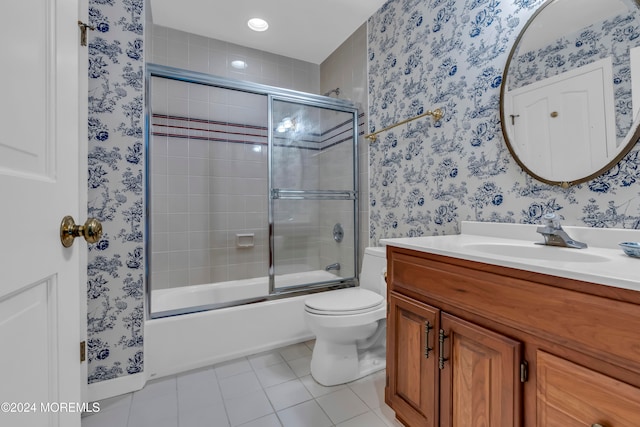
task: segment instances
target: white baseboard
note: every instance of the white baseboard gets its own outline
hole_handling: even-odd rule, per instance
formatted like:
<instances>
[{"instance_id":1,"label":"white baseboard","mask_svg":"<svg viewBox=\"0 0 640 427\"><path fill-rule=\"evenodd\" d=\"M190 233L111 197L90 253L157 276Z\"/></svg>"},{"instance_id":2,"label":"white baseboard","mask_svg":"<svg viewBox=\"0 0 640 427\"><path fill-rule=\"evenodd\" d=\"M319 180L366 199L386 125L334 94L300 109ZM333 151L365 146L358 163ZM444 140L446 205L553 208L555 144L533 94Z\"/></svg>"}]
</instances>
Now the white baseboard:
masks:
<instances>
[{"instance_id":1,"label":"white baseboard","mask_svg":"<svg viewBox=\"0 0 640 427\"><path fill-rule=\"evenodd\" d=\"M94 383L88 385L87 390L87 402L93 402L120 395L128 393L142 389L146 381L146 376L143 371L142 373L140 373Z\"/></svg>"}]
</instances>

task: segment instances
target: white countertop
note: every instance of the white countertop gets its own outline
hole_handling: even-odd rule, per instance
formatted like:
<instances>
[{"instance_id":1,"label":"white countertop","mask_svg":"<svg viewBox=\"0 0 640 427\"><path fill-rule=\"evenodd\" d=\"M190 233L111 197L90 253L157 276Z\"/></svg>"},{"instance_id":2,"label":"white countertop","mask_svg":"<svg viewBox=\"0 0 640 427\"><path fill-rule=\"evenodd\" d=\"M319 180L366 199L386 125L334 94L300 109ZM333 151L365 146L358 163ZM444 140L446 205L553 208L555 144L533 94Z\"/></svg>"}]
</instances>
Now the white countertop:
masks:
<instances>
[{"instance_id":1,"label":"white countertop","mask_svg":"<svg viewBox=\"0 0 640 427\"><path fill-rule=\"evenodd\" d=\"M573 279L631 290L640 291L640 258L628 257L618 246L619 242L640 241L640 230L614 229L598 229L586 227L562 226L571 238L588 244L588 248L578 249L539 245L534 243L543 241L542 236L536 232L537 225L475 222L462 222L462 233L458 235L381 239L381 244L468 260ZM482 250L483 247L493 247L508 248L514 246L523 247L524 252L536 255L525 257L492 253ZM587 261L566 260L583 257L591 258Z\"/></svg>"}]
</instances>

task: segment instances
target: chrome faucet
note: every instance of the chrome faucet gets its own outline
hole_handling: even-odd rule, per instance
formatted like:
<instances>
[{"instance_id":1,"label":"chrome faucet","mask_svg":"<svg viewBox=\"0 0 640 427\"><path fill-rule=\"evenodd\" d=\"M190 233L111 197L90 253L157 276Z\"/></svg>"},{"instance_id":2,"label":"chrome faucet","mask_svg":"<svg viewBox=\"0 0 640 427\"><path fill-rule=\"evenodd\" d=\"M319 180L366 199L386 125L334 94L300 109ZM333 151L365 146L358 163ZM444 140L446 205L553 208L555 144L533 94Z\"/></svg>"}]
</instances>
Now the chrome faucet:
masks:
<instances>
[{"instance_id":1,"label":"chrome faucet","mask_svg":"<svg viewBox=\"0 0 640 427\"><path fill-rule=\"evenodd\" d=\"M541 233L545 240L544 244L536 242L538 244L542 244L547 245L581 249L587 247L587 244L573 240L563 229L557 217L554 213L551 213L543 215L544 225L537 228L537 233Z\"/></svg>"},{"instance_id":2,"label":"chrome faucet","mask_svg":"<svg viewBox=\"0 0 640 427\"><path fill-rule=\"evenodd\" d=\"M332 264L331 264L325 267L326 272L327 271L336 270L340 270L341 267L339 262L338 264L337 262Z\"/></svg>"}]
</instances>

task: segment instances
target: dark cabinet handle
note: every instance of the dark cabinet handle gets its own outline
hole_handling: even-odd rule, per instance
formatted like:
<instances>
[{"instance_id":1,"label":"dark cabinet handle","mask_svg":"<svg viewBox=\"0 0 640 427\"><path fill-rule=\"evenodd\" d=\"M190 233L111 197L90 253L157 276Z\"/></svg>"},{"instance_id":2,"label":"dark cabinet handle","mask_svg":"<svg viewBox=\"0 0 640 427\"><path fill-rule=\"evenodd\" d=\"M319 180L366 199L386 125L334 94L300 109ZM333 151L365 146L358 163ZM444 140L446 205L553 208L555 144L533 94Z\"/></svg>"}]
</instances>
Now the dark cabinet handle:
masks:
<instances>
[{"instance_id":1,"label":"dark cabinet handle","mask_svg":"<svg viewBox=\"0 0 640 427\"><path fill-rule=\"evenodd\" d=\"M425 344L424 355L427 360L429 357L429 352L434 349L433 348L429 346L429 336L430 332L433 328L428 320L425 323Z\"/></svg>"},{"instance_id":2,"label":"dark cabinet handle","mask_svg":"<svg viewBox=\"0 0 640 427\"><path fill-rule=\"evenodd\" d=\"M444 364L448 359L444 357L444 341L449 337L445 333L443 329L440 329L439 334L439 368L440 370L444 369Z\"/></svg>"}]
</instances>

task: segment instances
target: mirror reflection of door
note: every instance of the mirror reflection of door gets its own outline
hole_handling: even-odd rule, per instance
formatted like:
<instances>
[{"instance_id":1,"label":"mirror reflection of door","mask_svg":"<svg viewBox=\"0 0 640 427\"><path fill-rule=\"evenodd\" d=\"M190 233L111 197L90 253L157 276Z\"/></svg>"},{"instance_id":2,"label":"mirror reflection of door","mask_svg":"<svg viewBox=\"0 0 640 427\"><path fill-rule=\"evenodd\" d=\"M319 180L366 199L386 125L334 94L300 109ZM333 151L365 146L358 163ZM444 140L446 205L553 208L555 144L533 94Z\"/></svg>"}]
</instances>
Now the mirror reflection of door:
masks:
<instances>
[{"instance_id":1,"label":"mirror reflection of door","mask_svg":"<svg viewBox=\"0 0 640 427\"><path fill-rule=\"evenodd\" d=\"M611 59L607 58L509 92L506 101L506 106L508 133L514 143L513 148L519 159L527 164L533 173L543 176L552 176L563 181L573 181L576 177L588 175L604 159L612 158L617 152L614 106L614 93L610 83L613 79Z\"/></svg>"},{"instance_id":2,"label":"mirror reflection of door","mask_svg":"<svg viewBox=\"0 0 640 427\"><path fill-rule=\"evenodd\" d=\"M506 63L501 91L500 114L505 142L519 165L534 178L549 184L565 186L575 185L595 178L613 166L633 148L640 137L640 18L640 0L546 0L527 23L517 38ZM528 109L526 116L520 111L515 112L514 101ZM572 72L581 77L569 80ZM610 62L598 66L597 62L606 60ZM512 98L517 95L524 97L517 101ZM602 75L592 71L599 67ZM535 89L540 89L540 93L529 93ZM601 138L600 142L594 144L594 138ZM540 122L534 122L534 117L541 118ZM543 153L552 149L553 155ZM531 133L521 134L528 128ZM522 126L516 128L518 121Z\"/></svg>"}]
</instances>

